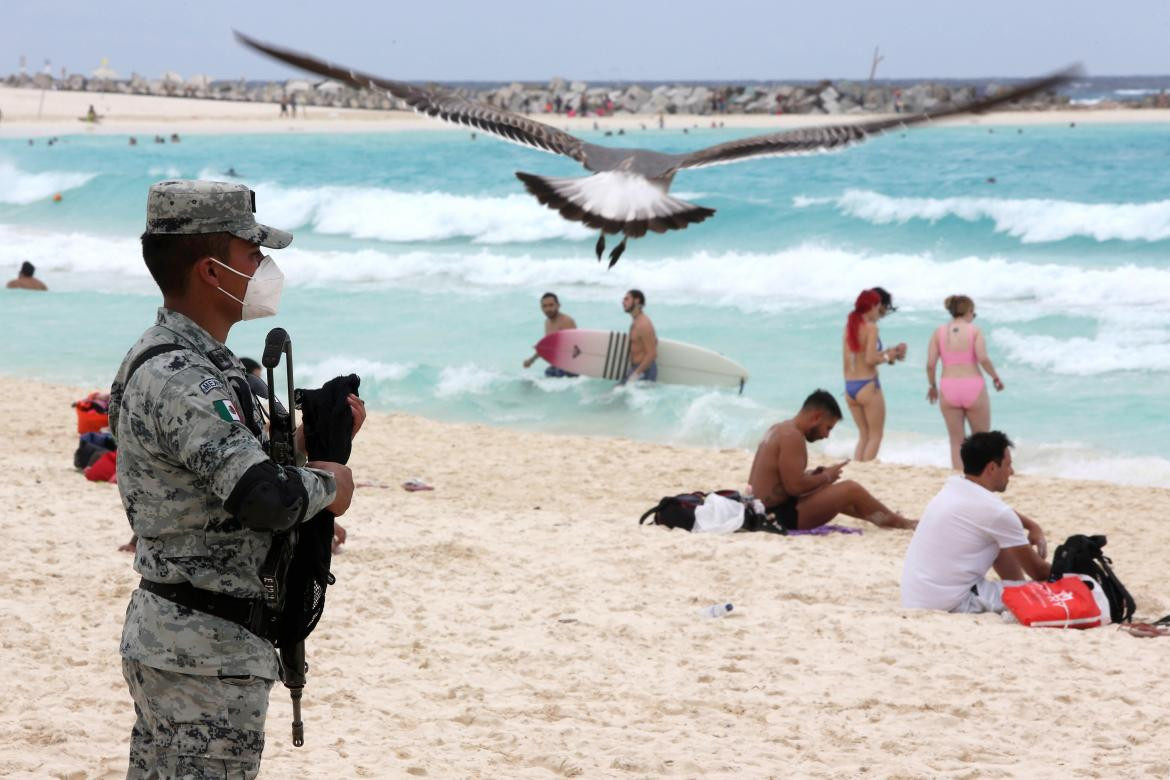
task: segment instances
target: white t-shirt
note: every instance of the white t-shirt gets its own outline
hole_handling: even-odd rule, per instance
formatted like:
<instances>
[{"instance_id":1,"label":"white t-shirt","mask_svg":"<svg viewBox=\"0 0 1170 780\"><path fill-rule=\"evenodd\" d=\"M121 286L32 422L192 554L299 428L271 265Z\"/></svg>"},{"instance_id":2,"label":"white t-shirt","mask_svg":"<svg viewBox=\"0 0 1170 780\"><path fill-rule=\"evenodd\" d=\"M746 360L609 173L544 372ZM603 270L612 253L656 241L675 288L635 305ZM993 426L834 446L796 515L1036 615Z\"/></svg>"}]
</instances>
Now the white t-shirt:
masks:
<instances>
[{"instance_id":1,"label":"white t-shirt","mask_svg":"<svg viewBox=\"0 0 1170 780\"><path fill-rule=\"evenodd\" d=\"M904 607L945 610L953 610L974 584L983 580L1002 548L1028 545L1027 533L1018 516L998 495L959 475L953 475L927 506L915 531L906 553L901 582L901 602Z\"/></svg>"}]
</instances>

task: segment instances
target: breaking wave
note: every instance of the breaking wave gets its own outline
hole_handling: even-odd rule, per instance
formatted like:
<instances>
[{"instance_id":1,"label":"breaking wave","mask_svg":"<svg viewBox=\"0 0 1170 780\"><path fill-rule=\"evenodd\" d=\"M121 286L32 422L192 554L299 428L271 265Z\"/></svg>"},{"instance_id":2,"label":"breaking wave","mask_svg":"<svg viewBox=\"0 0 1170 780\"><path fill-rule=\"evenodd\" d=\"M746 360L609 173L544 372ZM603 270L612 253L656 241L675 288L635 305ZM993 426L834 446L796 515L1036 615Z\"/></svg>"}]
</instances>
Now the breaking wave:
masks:
<instances>
[{"instance_id":1,"label":"breaking wave","mask_svg":"<svg viewBox=\"0 0 1170 780\"><path fill-rule=\"evenodd\" d=\"M97 174L77 172L51 171L39 173L24 172L9 162L0 161L0 203L16 205L24 205L50 198L55 194L60 193L83 186Z\"/></svg>"},{"instance_id":2,"label":"breaking wave","mask_svg":"<svg viewBox=\"0 0 1170 780\"><path fill-rule=\"evenodd\" d=\"M1170 238L1170 200L1141 203L1087 203L1046 199L1009 199L968 197L934 198L892 197L868 190L847 190L843 195L833 198L814 198L799 196L793 200L795 208L806 208L818 205L832 205L845 214L875 224L905 223L912 220L938 221L949 217L971 222L992 220L996 231L1018 238L1023 243L1054 242L1076 237L1105 241L1111 240L1152 242Z\"/></svg>"},{"instance_id":3,"label":"breaking wave","mask_svg":"<svg viewBox=\"0 0 1170 780\"><path fill-rule=\"evenodd\" d=\"M419 242L461 239L483 244L523 243L557 239L586 239L594 235L593 231L565 220L526 194L514 194L500 197L459 195L440 192L402 192L388 189L352 187L289 188L260 184L257 188L260 220L292 230L305 226L317 233L391 242Z\"/></svg>"}]
</instances>

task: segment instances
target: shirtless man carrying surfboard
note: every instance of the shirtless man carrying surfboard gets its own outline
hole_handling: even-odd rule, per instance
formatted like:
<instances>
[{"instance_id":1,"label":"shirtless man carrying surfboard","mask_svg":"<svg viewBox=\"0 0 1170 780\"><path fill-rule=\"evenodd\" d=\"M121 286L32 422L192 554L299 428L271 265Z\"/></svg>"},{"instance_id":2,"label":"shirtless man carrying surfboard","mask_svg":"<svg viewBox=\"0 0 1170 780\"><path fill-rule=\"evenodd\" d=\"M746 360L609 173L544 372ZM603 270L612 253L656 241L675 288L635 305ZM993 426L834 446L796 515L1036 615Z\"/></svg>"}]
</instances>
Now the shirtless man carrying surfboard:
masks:
<instances>
[{"instance_id":1,"label":"shirtless man carrying surfboard","mask_svg":"<svg viewBox=\"0 0 1170 780\"><path fill-rule=\"evenodd\" d=\"M633 318L629 336L629 349L630 367L620 385L630 381L657 381L657 355L658 341L653 324L648 316L644 314L645 296L640 290L630 289L623 298L623 310Z\"/></svg>"},{"instance_id":2,"label":"shirtless man carrying surfboard","mask_svg":"<svg viewBox=\"0 0 1170 780\"><path fill-rule=\"evenodd\" d=\"M859 484L851 480L840 481L841 472L848 461L808 470L807 443L827 438L842 416L839 405L830 393L818 389L808 397L795 417L771 426L758 447L751 468L749 482L755 495L785 530L805 530L823 525L841 513L871 522L880 527L913 529L917 524L886 507Z\"/></svg>"},{"instance_id":3,"label":"shirtless man carrying surfboard","mask_svg":"<svg viewBox=\"0 0 1170 780\"><path fill-rule=\"evenodd\" d=\"M560 311L559 300L556 294L551 292L546 292L540 299L541 309L546 317L544 328L545 336L560 331L570 329L576 329L577 325L572 317ZM545 369L545 375L551 377L573 377L578 376L551 365ZM539 353L534 353L531 357L525 360L523 364L525 368L529 368L539 356Z\"/></svg>"}]
</instances>

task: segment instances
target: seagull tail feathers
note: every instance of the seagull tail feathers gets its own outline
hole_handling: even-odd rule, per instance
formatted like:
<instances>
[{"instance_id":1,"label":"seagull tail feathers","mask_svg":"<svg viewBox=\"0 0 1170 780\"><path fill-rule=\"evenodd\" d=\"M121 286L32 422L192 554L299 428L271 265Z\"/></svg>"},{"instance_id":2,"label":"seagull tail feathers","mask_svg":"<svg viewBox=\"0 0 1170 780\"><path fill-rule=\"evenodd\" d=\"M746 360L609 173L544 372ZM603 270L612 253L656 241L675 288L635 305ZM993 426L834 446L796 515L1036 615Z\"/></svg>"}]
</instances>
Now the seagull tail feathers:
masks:
<instances>
[{"instance_id":1,"label":"seagull tail feathers","mask_svg":"<svg viewBox=\"0 0 1170 780\"><path fill-rule=\"evenodd\" d=\"M550 178L522 172L515 173L528 190L539 202L558 212L566 219L579 222L608 234L620 234L637 239L649 232L662 233L683 228L711 217L716 210L687 202L669 195L666 184L621 171L607 171L584 177L572 178Z\"/></svg>"}]
</instances>

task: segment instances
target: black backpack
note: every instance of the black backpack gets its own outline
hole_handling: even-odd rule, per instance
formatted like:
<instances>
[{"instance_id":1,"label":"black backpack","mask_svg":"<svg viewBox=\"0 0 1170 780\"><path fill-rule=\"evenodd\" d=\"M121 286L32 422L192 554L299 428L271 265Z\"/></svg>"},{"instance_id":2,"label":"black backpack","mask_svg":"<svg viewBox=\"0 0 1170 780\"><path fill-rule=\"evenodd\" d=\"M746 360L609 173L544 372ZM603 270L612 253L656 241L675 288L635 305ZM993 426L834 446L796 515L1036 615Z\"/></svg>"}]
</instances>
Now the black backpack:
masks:
<instances>
[{"instance_id":1,"label":"black backpack","mask_svg":"<svg viewBox=\"0 0 1170 780\"><path fill-rule=\"evenodd\" d=\"M645 512L639 519L639 525L646 523L660 525L670 528L679 528L689 532L693 530L695 519L695 510L703 504L708 493L692 492L662 498L658 504ZM736 490L716 490L714 494L743 503L745 507L744 523L739 532L765 531L784 534L783 529L765 515L757 513L749 502Z\"/></svg>"},{"instance_id":2,"label":"black backpack","mask_svg":"<svg viewBox=\"0 0 1170 780\"><path fill-rule=\"evenodd\" d=\"M1104 535L1087 536L1078 534L1071 536L1055 550L1049 581L1055 581L1068 573L1087 575L1099 584L1109 603L1112 622L1121 623L1130 621L1135 610L1134 599L1115 574L1110 566L1111 560L1102 553L1107 540Z\"/></svg>"}]
</instances>

